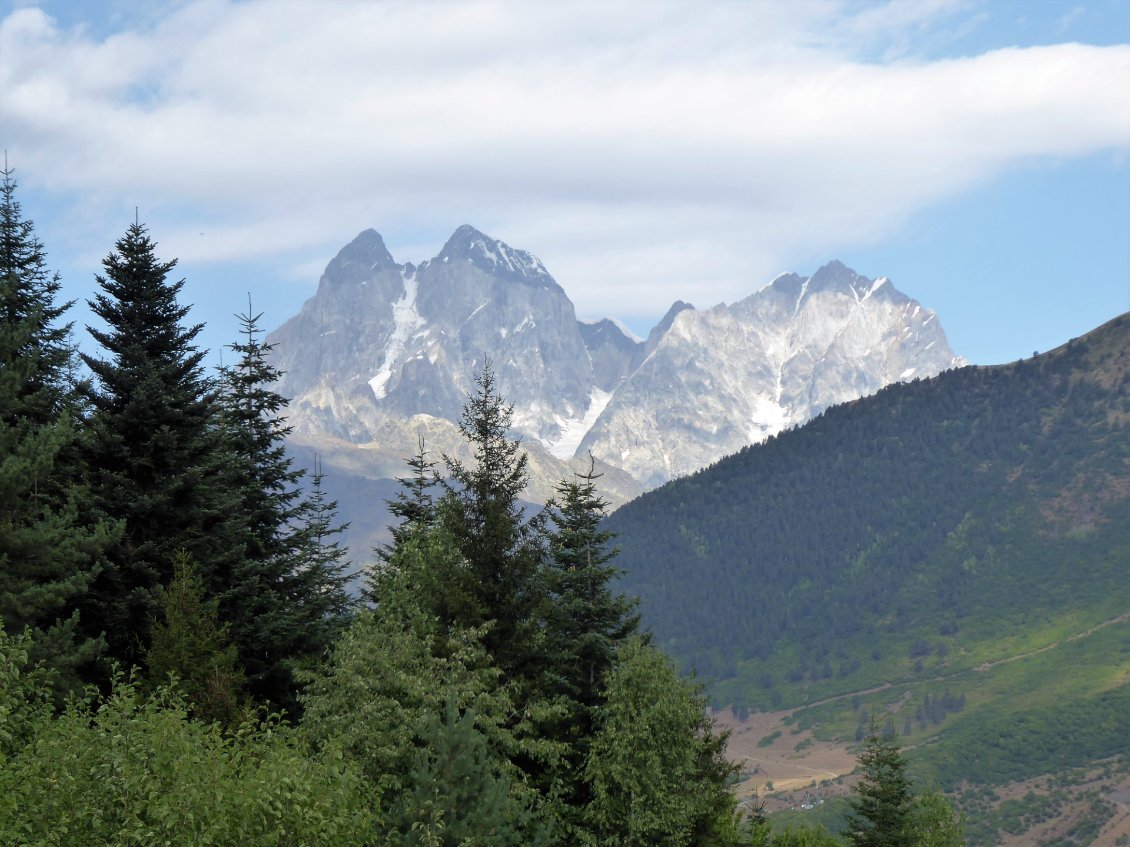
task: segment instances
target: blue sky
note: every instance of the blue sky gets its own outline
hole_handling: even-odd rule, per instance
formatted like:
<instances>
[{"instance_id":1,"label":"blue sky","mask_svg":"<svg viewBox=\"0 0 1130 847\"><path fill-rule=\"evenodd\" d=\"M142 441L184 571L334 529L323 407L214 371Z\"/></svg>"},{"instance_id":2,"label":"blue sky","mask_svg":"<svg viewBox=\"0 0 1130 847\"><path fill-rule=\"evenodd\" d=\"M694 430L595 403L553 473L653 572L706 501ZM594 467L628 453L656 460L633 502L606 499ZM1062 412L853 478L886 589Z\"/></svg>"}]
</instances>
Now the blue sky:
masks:
<instances>
[{"instance_id":1,"label":"blue sky","mask_svg":"<svg viewBox=\"0 0 1130 847\"><path fill-rule=\"evenodd\" d=\"M208 323L202 346L215 349L232 340L249 291L268 328L280 324L314 293L321 268L363 228L376 227L400 262L430 258L462 222L539 256L573 299L580 318L617 317L643 335L676 298L704 307L745 297L785 270L807 274L835 257L869 277L882 276L938 313L955 351L976 363L999 363L1051 348L1130 309L1130 2L942 0L882 2L455 2L42 0L0 2L0 142L20 184L18 196L76 304L72 316L81 328L100 262L139 209L164 258L179 257L194 320Z\"/></svg>"}]
</instances>

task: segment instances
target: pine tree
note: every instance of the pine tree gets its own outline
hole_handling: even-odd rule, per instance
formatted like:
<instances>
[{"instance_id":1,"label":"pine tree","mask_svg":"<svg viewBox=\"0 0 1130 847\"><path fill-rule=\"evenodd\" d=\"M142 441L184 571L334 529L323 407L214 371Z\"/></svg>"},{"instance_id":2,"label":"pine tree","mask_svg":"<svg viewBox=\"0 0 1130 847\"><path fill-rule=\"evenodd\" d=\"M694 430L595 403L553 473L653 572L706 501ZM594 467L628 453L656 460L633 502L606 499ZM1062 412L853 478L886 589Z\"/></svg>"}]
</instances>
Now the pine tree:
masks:
<instances>
[{"instance_id":1,"label":"pine tree","mask_svg":"<svg viewBox=\"0 0 1130 847\"><path fill-rule=\"evenodd\" d=\"M99 652L99 643L78 634L77 604L93 578L99 557L114 536L112 524L83 519L80 507L84 492L74 460L79 408L73 385L74 352L70 342L70 324L58 323L71 303L56 303L61 284L58 275L47 271L45 253L31 221L25 220L15 194L16 183L5 163L0 184L0 476L0 615L13 633L30 626L36 634L33 658L46 660L70 682L72 669L89 661Z\"/></svg>"},{"instance_id":2,"label":"pine tree","mask_svg":"<svg viewBox=\"0 0 1130 847\"><path fill-rule=\"evenodd\" d=\"M401 801L390 815L392 827L390 843L399 847L455 847L471 844L493 847L540 845L549 843L544 826L540 825L531 807L531 798L516 794L511 776L500 769L497 753L491 749L487 737L475 726L475 713L470 710L459 710L454 693L445 701L443 714L431 715L421 737L422 745L405 780L407 789Z\"/></svg>"},{"instance_id":3,"label":"pine tree","mask_svg":"<svg viewBox=\"0 0 1130 847\"><path fill-rule=\"evenodd\" d=\"M550 504L552 527L548 533L550 556L548 572L547 637L555 654L553 658L554 668L560 675L564 693L589 709L601 701L604 676L612 666L617 648L638 630L639 616L634 612L635 602L623 595L613 593L610 583L620 572L611 562L619 551L607 548L614 535L600 526L608 503L597 494L594 467L590 464L590 470L558 484L556 501Z\"/></svg>"},{"instance_id":4,"label":"pine tree","mask_svg":"<svg viewBox=\"0 0 1130 847\"><path fill-rule=\"evenodd\" d=\"M390 513L401 521L390 529L393 539L390 550L402 543L419 529L426 528L434 524L436 517L436 506L432 492L441 484L435 469L437 463L428 459L422 434L419 438L417 453L407 461L413 473L410 477L400 479L401 488L392 500L386 501ZM378 551L378 555L385 559L385 551Z\"/></svg>"},{"instance_id":5,"label":"pine tree","mask_svg":"<svg viewBox=\"0 0 1130 847\"><path fill-rule=\"evenodd\" d=\"M347 606L344 551L330 540L342 528L333 526L334 504L325 498L320 472L316 477L313 499L304 498L300 483L305 475L286 453L285 439L290 430L283 415L287 401L271 388L282 375L268 360L272 346L263 342L257 325L261 315L249 311L239 317L243 340L228 346L240 357L235 366L222 369L222 405L226 448L231 452L226 482L238 495L237 508L243 519L244 553L226 580L214 580L211 589L219 597L222 614L228 620L253 692L258 698L292 710L296 707L293 673L295 662L320 656L329 645Z\"/></svg>"},{"instance_id":6,"label":"pine tree","mask_svg":"<svg viewBox=\"0 0 1130 847\"><path fill-rule=\"evenodd\" d=\"M853 847L914 847L914 836L912 826L913 799L905 762L900 749L892 737L880 732L874 718L858 759L862 774L850 803L852 812L849 817L847 835Z\"/></svg>"},{"instance_id":7,"label":"pine tree","mask_svg":"<svg viewBox=\"0 0 1130 847\"><path fill-rule=\"evenodd\" d=\"M563 715L542 730L567 745L566 766L561 776L566 803L576 810L591 801L588 783L582 778L596 724L597 711L605 699L606 676L614 664L617 651L637 630L639 620L633 600L612 591L609 584L619 571L610 563L618 551L608 548L613 534L600 528L607 503L596 493L597 476L591 463L589 470L559 484L556 501L547 504L551 522L547 532L549 555L545 576L548 592L543 612L547 657L541 676L545 694L564 703Z\"/></svg>"},{"instance_id":8,"label":"pine tree","mask_svg":"<svg viewBox=\"0 0 1130 847\"><path fill-rule=\"evenodd\" d=\"M484 643L504 674L511 679L533 679L541 662L543 642L536 617L542 606L544 587L540 581L543 556L541 519L526 520L518 497L528 484L527 458L518 441L509 437L513 409L498 395L492 365L488 361L476 380L476 393L469 397L458 426L474 450L474 464L469 467L453 457L443 455L450 479L445 480L440 516L463 557L468 575L469 603L459 611L461 626L475 627L491 621Z\"/></svg>"},{"instance_id":9,"label":"pine tree","mask_svg":"<svg viewBox=\"0 0 1130 847\"><path fill-rule=\"evenodd\" d=\"M173 580L162 589L160 597L160 616L152 628L152 641L146 655L149 675L154 686L168 684L170 675L176 676L197 718L232 725L239 715L239 696L244 677L238 667L235 647L230 641L227 627L219 622L217 601L206 599L205 589L190 558L181 550L175 557Z\"/></svg>"},{"instance_id":10,"label":"pine tree","mask_svg":"<svg viewBox=\"0 0 1130 847\"><path fill-rule=\"evenodd\" d=\"M124 524L124 534L109 552L107 565L97 578L83 613L83 627L93 634L105 631L113 657L130 665L140 660L149 637L149 622L156 616L159 588L172 580L174 554L182 548L196 561L207 586L222 582L242 553L237 512L224 480L225 466L213 388L201 370L202 353L192 344L203 325L181 326L190 309L176 301L185 281L169 282L167 276L177 263L159 261L144 225L132 224L103 263L106 275L96 277L102 290L89 305L107 328L87 327L106 357L81 356L96 379L88 394L92 410L84 455L96 505L103 514Z\"/></svg>"}]
</instances>

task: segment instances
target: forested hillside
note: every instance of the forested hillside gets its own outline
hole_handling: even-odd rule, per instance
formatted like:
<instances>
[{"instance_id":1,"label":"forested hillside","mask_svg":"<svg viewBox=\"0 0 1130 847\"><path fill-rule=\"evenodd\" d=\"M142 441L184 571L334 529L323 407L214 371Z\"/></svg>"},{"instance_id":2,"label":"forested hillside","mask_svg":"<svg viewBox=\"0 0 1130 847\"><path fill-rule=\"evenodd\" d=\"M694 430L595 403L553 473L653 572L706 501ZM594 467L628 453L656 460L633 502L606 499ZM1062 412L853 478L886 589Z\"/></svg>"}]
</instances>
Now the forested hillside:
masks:
<instances>
[{"instance_id":1,"label":"forested hillside","mask_svg":"<svg viewBox=\"0 0 1130 847\"><path fill-rule=\"evenodd\" d=\"M640 596L643 618L663 647L707 677L716 703L743 710L793 707L847 695L806 713L804 720L826 736L852 740L868 703L880 705L900 732L921 742L944 734L945 742L911 753L918 763L946 783L1008 781L1130 751L1130 573L1130 314L1048 353L1000 367L965 367L928 380L890 387L869 398L830 409L816 420L645 496L613 513L606 526L619 534L624 589Z\"/></svg>"}]
</instances>

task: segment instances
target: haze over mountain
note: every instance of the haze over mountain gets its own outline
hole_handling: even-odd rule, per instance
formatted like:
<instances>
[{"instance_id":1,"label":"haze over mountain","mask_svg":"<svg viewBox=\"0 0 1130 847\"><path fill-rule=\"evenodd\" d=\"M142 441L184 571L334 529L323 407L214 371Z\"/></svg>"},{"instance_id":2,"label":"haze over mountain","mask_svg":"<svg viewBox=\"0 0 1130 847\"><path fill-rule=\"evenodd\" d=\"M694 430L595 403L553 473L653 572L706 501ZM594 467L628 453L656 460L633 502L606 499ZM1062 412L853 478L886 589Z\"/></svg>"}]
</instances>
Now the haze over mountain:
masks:
<instances>
[{"instance_id":1,"label":"haze over mountain","mask_svg":"<svg viewBox=\"0 0 1130 847\"><path fill-rule=\"evenodd\" d=\"M557 482L596 457L605 494L614 504L805 420L830 405L870 393L894 381L937 373L962 362L952 354L935 313L897 291L887 279L870 280L833 261L808 279L787 273L742 301L701 311L677 301L645 341L632 337L613 320L581 323L565 291L536 257L462 225L436 256L417 265L395 261L377 231L364 230L328 264L316 293L295 316L269 336L277 366L286 371L278 390L290 399L291 446L298 452L317 450L334 475L346 474L378 481L404 474L404 458L416 452L420 436L433 456L462 449L454 425L476 372L492 360L502 396L514 405L514 426L531 455L530 501L544 500ZM346 504L350 519L365 518Z\"/></svg>"}]
</instances>

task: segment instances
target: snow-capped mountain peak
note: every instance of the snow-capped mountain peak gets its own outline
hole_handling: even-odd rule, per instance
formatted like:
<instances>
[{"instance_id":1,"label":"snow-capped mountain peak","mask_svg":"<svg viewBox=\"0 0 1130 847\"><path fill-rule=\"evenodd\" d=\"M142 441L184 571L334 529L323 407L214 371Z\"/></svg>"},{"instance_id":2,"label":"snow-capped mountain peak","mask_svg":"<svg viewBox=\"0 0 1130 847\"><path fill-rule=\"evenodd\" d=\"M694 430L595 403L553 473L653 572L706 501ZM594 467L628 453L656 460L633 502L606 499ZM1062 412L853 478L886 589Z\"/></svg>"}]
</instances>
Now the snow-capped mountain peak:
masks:
<instances>
[{"instance_id":1,"label":"snow-capped mountain peak","mask_svg":"<svg viewBox=\"0 0 1130 847\"><path fill-rule=\"evenodd\" d=\"M362 231L328 264L317 293L296 316L271 335L277 366L285 372L279 390L292 399L289 416L297 440L359 445L353 463L373 461L372 445L380 444L399 461L416 451L414 427L443 428L450 439L475 375L492 360L500 393L514 405L514 426L547 469L564 472L559 462L591 453L624 484L653 486L804 421L833 404L861 396L900 379L929 376L957 364L933 312L900 293L887 278L868 279L838 262L827 263L809 278L785 273L748 298L701 311L677 300L643 343L610 320L579 323L569 298L537 258L466 225L456 230L435 259L398 265L375 230Z\"/></svg>"},{"instance_id":2,"label":"snow-capped mountain peak","mask_svg":"<svg viewBox=\"0 0 1130 847\"><path fill-rule=\"evenodd\" d=\"M484 271L509 280L548 286L558 287L556 282L539 259L529 252L511 247L503 242L491 238L469 225L464 224L457 229L444 246L436 260L443 263L469 262Z\"/></svg>"}]
</instances>

